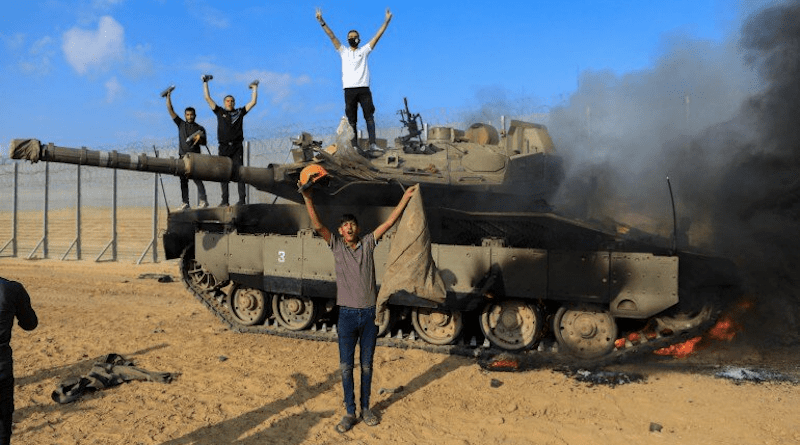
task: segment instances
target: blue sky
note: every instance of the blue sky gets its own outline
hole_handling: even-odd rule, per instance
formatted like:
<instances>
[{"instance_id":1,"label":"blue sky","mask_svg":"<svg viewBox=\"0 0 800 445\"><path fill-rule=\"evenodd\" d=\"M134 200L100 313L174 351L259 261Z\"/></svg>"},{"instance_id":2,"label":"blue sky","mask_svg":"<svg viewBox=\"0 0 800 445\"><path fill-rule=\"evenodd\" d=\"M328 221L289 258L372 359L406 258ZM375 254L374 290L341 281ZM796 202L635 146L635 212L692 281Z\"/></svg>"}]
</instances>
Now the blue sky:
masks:
<instances>
[{"instance_id":1,"label":"blue sky","mask_svg":"<svg viewBox=\"0 0 800 445\"><path fill-rule=\"evenodd\" d=\"M0 32L0 96L5 104L0 115L0 144L4 149L12 138L35 138L65 146L115 145L174 137L176 131L158 94L171 83L177 86L172 98L179 115L185 106L196 106L200 123L214 128L214 117L203 99L201 73L212 73L211 94L219 104L225 94L233 94L241 106L249 100L248 82L260 78L259 100L245 124L246 137L270 136L276 128L292 125L334 129L343 113L339 57L313 16L316 7L320 7L328 24L343 42L348 29L359 29L365 42L379 29L387 5L395 16L370 59L378 123L393 124L406 96L413 110L431 116L472 110L494 100L524 102L527 110L545 109L565 102L576 89L582 72L606 70L619 75L650 70L675 36L720 44L736 38L743 16L763 6L767 1L705 0L635 1L508 1L502 2L404 1L394 4L355 0L344 2L291 0L274 2L190 0L42 0L16 3L3 9Z\"/></svg>"}]
</instances>

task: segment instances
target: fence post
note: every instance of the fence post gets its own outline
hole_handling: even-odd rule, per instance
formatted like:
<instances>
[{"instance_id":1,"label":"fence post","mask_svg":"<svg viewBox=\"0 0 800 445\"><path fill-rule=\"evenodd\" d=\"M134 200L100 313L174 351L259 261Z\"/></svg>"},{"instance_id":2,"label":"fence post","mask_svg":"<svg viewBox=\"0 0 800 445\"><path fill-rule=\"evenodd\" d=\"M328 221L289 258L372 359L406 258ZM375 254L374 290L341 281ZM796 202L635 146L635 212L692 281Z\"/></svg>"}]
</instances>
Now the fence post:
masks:
<instances>
[{"instance_id":1,"label":"fence post","mask_svg":"<svg viewBox=\"0 0 800 445\"><path fill-rule=\"evenodd\" d=\"M159 175L155 174L154 177L154 190L153 213L153 222L152 239L140 257L137 261L137 264L141 264L145 255L152 247L153 262L158 263L157 254L157 234L158 212L158 189Z\"/></svg>"},{"instance_id":2,"label":"fence post","mask_svg":"<svg viewBox=\"0 0 800 445\"><path fill-rule=\"evenodd\" d=\"M81 260L81 164L76 164L76 181L77 185L76 194L76 237L75 239L61 258L62 262L66 258L74 246L77 260ZM85 151L85 147L83 147L84 153Z\"/></svg>"},{"instance_id":3,"label":"fence post","mask_svg":"<svg viewBox=\"0 0 800 445\"><path fill-rule=\"evenodd\" d=\"M17 257L18 253L17 234L18 217L17 213L18 207L18 163L14 161L12 195L12 217L11 238L0 250L1 254L10 244L12 247L12 257Z\"/></svg>"},{"instance_id":4,"label":"fence post","mask_svg":"<svg viewBox=\"0 0 800 445\"><path fill-rule=\"evenodd\" d=\"M48 218L49 196L49 162L45 160L45 179L44 194L43 217L43 236L28 256L27 259L31 259L39 248L42 246L43 258L48 258ZM53 144L51 142L48 147L52 149Z\"/></svg>"},{"instance_id":5,"label":"fence post","mask_svg":"<svg viewBox=\"0 0 800 445\"><path fill-rule=\"evenodd\" d=\"M94 260L99 263L101 257L102 257L110 246L112 250L112 261L117 261L117 169L113 169L112 188L112 207L111 226L112 224L111 240Z\"/></svg>"}]
</instances>

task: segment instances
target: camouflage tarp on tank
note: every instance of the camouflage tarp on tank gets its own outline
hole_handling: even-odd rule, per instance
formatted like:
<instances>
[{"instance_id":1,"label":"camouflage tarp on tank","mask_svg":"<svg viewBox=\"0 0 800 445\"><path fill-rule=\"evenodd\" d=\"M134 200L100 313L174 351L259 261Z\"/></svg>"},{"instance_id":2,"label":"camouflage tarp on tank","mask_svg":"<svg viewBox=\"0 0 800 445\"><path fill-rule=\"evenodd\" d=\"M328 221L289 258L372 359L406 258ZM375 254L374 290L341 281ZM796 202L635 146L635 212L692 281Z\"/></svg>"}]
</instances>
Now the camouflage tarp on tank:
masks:
<instances>
[{"instance_id":1,"label":"camouflage tarp on tank","mask_svg":"<svg viewBox=\"0 0 800 445\"><path fill-rule=\"evenodd\" d=\"M34 163L38 162L41 145L40 141L36 139L12 139L9 149L9 158L14 159L27 159Z\"/></svg>"},{"instance_id":2,"label":"camouflage tarp on tank","mask_svg":"<svg viewBox=\"0 0 800 445\"><path fill-rule=\"evenodd\" d=\"M413 195L406 208L399 223L397 231L393 236L386 268L377 300L376 311L376 324L380 324L383 318L388 301L392 294L402 291L439 303L445 302L446 289L432 257L431 250L431 239L424 210L423 201L420 190Z\"/></svg>"}]
</instances>

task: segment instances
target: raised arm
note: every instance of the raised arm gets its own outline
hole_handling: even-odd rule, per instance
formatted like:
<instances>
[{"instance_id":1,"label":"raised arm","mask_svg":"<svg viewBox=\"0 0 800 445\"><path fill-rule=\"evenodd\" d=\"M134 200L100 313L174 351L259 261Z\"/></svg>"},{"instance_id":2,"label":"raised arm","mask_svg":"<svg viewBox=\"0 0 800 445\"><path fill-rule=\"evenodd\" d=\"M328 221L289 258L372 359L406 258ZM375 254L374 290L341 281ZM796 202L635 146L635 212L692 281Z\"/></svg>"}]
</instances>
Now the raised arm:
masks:
<instances>
[{"instance_id":1,"label":"raised arm","mask_svg":"<svg viewBox=\"0 0 800 445\"><path fill-rule=\"evenodd\" d=\"M171 100L171 91L166 92L166 101L167 109L170 115L173 120L177 117L176 113L174 111L173 106Z\"/></svg>"},{"instance_id":2,"label":"raised arm","mask_svg":"<svg viewBox=\"0 0 800 445\"><path fill-rule=\"evenodd\" d=\"M207 80L204 75L202 79L203 80L204 96L206 101L212 110L215 110L217 107L217 105L213 100L210 95L208 83L208 80Z\"/></svg>"},{"instance_id":3,"label":"raised arm","mask_svg":"<svg viewBox=\"0 0 800 445\"><path fill-rule=\"evenodd\" d=\"M245 106L245 110L248 112L256 105L257 101L257 94L258 84L259 83L255 82L249 85L249 86L252 90L251 100Z\"/></svg>"},{"instance_id":4,"label":"raised arm","mask_svg":"<svg viewBox=\"0 0 800 445\"><path fill-rule=\"evenodd\" d=\"M312 224L312 228L329 244L332 235L330 231L320 220L313 204L311 187L301 191L304 198L306 209L309 215Z\"/></svg>"},{"instance_id":5,"label":"raised arm","mask_svg":"<svg viewBox=\"0 0 800 445\"><path fill-rule=\"evenodd\" d=\"M396 222L402 214L412 196L417 192L420 185L416 184L413 186L408 188L401 199L401 200L392 212L387 220L376 228L373 233L376 241L380 239Z\"/></svg>"},{"instance_id":6,"label":"raised arm","mask_svg":"<svg viewBox=\"0 0 800 445\"><path fill-rule=\"evenodd\" d=\"M392 17L392 13L390 11L387 7L385 17L385 21L379 29L374 37L370 40L369 45L373 51L379 40L387 28L390 21Z\"/></svg>"},{"instance_id":7,"label":"raised arm","mask_svg":"<svg viewBox=\"0 0 800 445\"><path fill-rule=\"evenodd\" d=\"M321 9L317 7L316 12L316 18L322 27L323 30L330 39L334 46L337 51L340 49L341 45L340 41L336 37L332 30L327 26L322 16Z\"/></svg>"}]
</instances>

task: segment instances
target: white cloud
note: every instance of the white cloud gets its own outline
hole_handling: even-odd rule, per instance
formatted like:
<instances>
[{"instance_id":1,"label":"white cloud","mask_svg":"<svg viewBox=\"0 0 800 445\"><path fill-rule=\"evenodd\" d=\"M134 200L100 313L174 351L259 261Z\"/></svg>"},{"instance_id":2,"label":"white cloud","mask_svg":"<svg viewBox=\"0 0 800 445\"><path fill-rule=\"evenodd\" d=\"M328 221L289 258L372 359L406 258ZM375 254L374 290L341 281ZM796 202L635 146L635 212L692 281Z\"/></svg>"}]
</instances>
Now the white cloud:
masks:
<instances>
[{"instance_id":1,"label":"white cloud","mask_svg":"<svg viewBox=\"0 0 800 445\"><path fill-rule=\"evenodd\" d=\"M97 30L88 30L73 28L64 33L62 48L68 63L80 74L86 74L90 68L106 69L113 61L123 59L125 54L124 39L124 27L110 16L102 16L99 21Z\"/></svg>"},{"instance_id":2,"label":"white cloud","mask_svg":"<svg viewBox=\"0 0 800 445\"><path fill-rule=\"evenodd\" d=\"M19 49L24 43L25 39L25 35L22 33L16 33L12 35L8 35L0 33L0 39L4 44L8 48L12 50Z\"/></svg>"},{"instance_id":3,"label":"white cloud","mask_svg":"<svg viewBox=\"0 0 800 445\"><path fill-rule=\"evenodd\" d=\"M153 73L153 62L147 55L150 49L150 45L139 45L127 51L127 63L126 74L130 77L136 78L139 77L144 77Z\"/></svg>"},{"instance_id":4,"label":"white cloud","mask_svg":"<svg viewBox=\"0 0 800 445\"><path fill-rule=\"evenodd\" d=\"M205 1L197 0L186 0L186 7L192 17L198 20L207 26L216 29L227 29L230 25L229 20L224 16L223 12L208 5Z\"/></svg>"},{"instance_id":5,"label":"white cloud","mask_svg":"<svg viewBox=\"0 0 800 445\"><path fill-rule=\"evenodd\" d=\"M19 66L20 70L26 73L31 73L46 74L50 71L52 57L55 55L54 42L53 38L49 36L44 36L32 44L28 51L27 55L23 56L19 62Z\"/></svg>"},{"instance_id":6,"label":"white cloud","mask_svg":"<svg viewBox=\"0 0 800 445\"><path fill-rule=\"evenodd\" d=\"M206 62L202 62L195 65L199 72L215 75L213 82L217 82L221 85L237 85L237 91L241 91L238 86L245 88L254 80L259 79L259 97L263 99L265 94L271 97L270 102L274 104L282 103L287 104L288 99L293 95L296 87L312 83L308 75L293 76L287 73L279 73L262 70L250 70L243 72L233 72L223 67ZM217 91L212 84L212 93L228 94L228 91ZM249 94L245 97L236 102L249 102Z\"/></svg>"},{"instance_id":7,"label":"white cloud","mask_svg":"<svg viewBox=\"0 0 800 445\"><path fill-rule=\"evenodd\" d=\"M93 0L91 5L95 8L100 9L109 9L114 6L118 5L124 2L124 0Z\"/></svg>"},{"instance_id":8,"label":"white cloud","mask_svg":"<svg viewBox=\"0 0 800 445\"><path fill-rule=\"evenodd\" d=\"M113 103L118 96L124 91L124 89L115 76L106 81L104 85L106 89L106 103Z\"/></svg>"}]
</instances>

